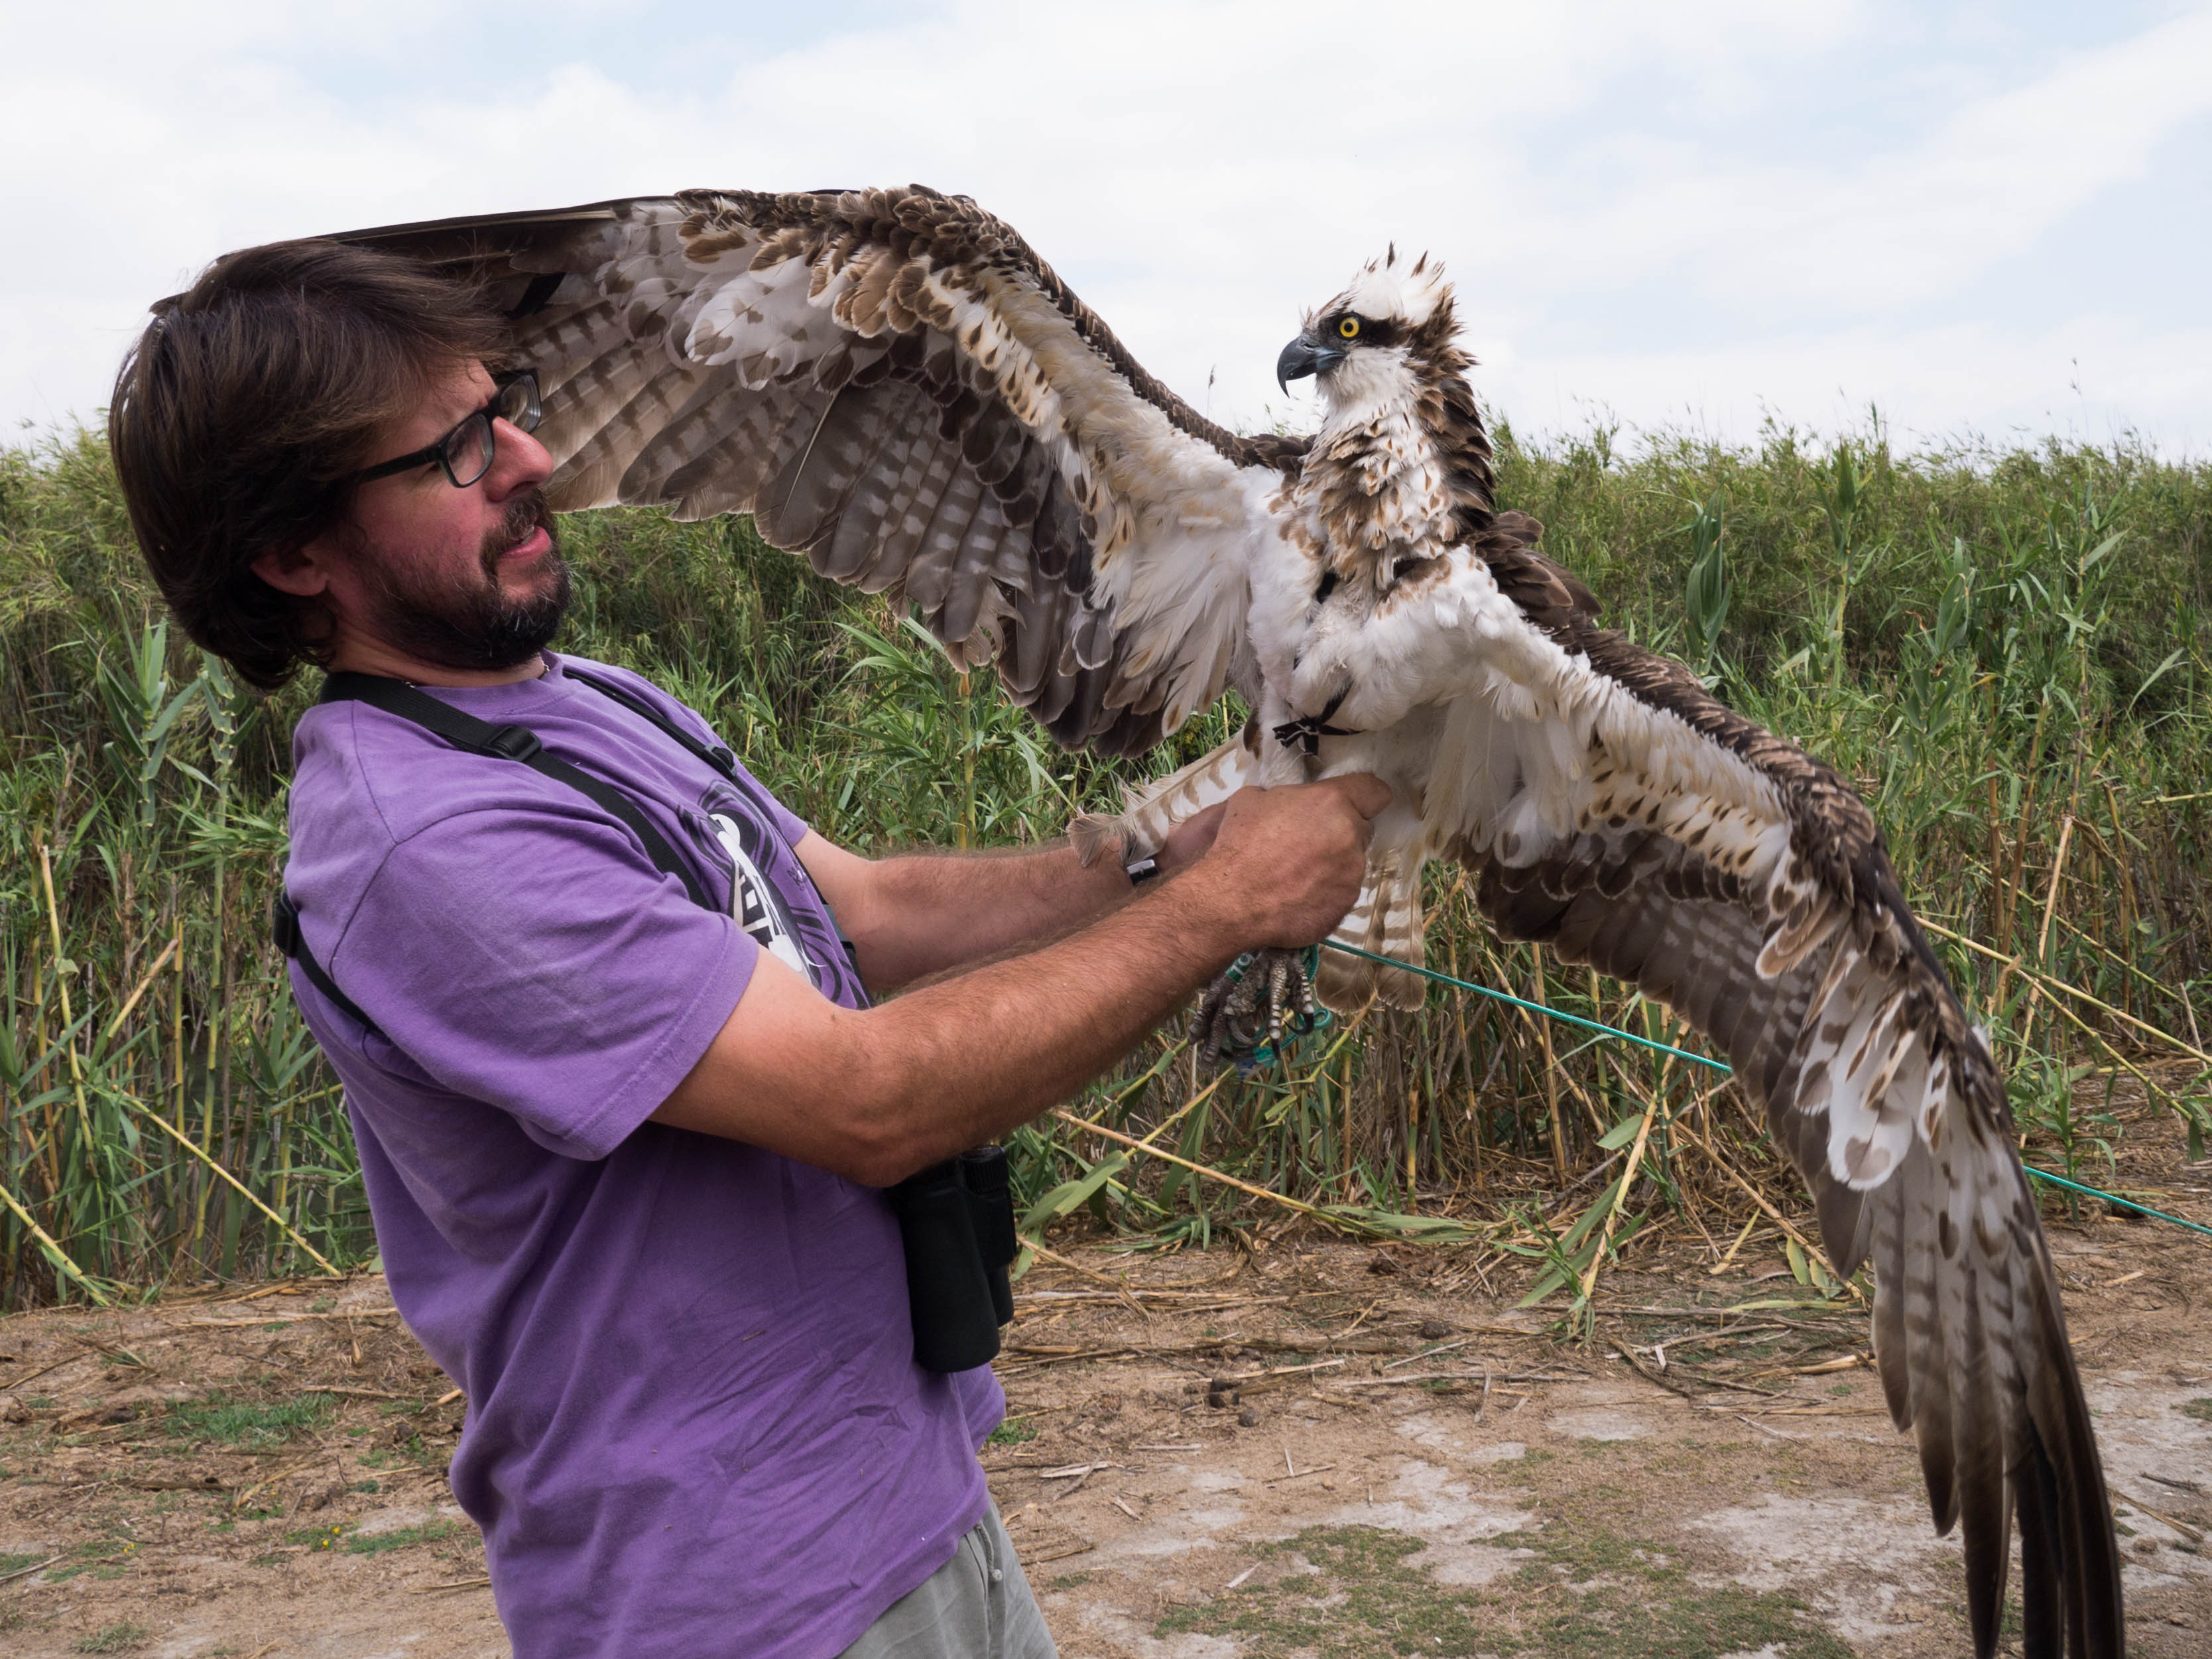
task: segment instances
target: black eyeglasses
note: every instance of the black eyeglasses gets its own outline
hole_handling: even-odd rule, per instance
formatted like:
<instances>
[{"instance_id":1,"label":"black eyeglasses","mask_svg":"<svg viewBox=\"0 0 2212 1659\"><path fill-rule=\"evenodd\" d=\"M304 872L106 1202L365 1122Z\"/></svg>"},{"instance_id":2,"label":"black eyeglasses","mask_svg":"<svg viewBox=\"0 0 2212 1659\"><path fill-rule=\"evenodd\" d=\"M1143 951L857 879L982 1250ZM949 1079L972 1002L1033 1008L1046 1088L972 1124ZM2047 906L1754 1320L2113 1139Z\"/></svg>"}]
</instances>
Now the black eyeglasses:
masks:
<instances>
[{"instance_id":1,"label":"black eyeglasses","mask_svg":"<svg viewBox=\"0 0 2212 1659\"><path fill-rule=\"evenodd\" d=\"M495 457L495 420L505 420L523 433L532 432L539 425L542 411L538 379L533 370L522 370L495 377L495 392L489 403L467 416L438 441L424 447L357 471L342 482L356 484L435 463L455 488L466 488L483 477Z\"/></svg>"}]
</instances>

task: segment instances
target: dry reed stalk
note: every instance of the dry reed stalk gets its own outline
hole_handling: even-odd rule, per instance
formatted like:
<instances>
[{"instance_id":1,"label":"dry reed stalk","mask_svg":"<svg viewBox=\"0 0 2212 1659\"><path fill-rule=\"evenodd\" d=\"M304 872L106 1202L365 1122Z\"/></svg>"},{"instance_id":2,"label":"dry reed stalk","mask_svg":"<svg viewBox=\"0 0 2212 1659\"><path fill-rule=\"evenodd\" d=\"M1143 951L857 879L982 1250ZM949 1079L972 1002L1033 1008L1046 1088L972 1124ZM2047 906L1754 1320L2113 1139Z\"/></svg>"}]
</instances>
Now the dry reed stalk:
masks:
<instances>
[{"instance_id":1,"label":"dry reed stalk","mask_svg":"<svg viewBox=\"0 0 2212 1659\"><path fill-rule=\"evenodd\" d=\"M175 916L172 943L174 965L171 992L171 1045L173 1126L180 1135L184 1132L186 1066L183 1028L185 957L184 947L184 922L181 915ZM165 1172L164 1194L167 1211L173 1215L181 1193L187 1188L191 1175L189 1169L173 1165ZM179 1249L173 1253L163 1282L173 1283L185 1261L180 1236ZM172 884L172 902L174 905L174 889Z\"/></svg>"},{"instance_id":2,"label":"dry reed stalk","mask_svg":"<svg viewBox=\"0 0 2212 1659\"><path fill-rule=\"evenodd\" d=\"M2004 908L2002 896L2002 790L1996 766L1991 765L1986 768L1987 819L1986 889L1989 914L1988 925L1994 927ZM1996 690L1991 684L1990 729L1995 731Z\"/></svg>"},{"instance_id":3,"label":"dry reed stalk","mask_svg":"<svg viewBox=\"0 0 2212 1659\"><path fill-rule=\"evenodd\" d=\"M1655 1089L1644 1115L1631 1152L1601 1229L1599 1242L1579 1285L1578 1299L1585 1303L1589 1300L1629 1194L1640 1169L1642 1158L1653 1121L1660 1110L1661 1092Z\"/></svg>"},{"instance_id":4,"label":"dry reed stalk","mask_svg":"<svg viewBox=\"0 0 2212 1659\"><path fill-rule=\"evenodd\" d=\"M41 878L46 896L56 963L56 982L62 1011L64 1032L68 1033L74 1024L69 981L73 975L62 970L68 959L64 946L47 845L42 842L39 847ZM90 1115L85 1095L82 1063L74 1038L64 1036L88 1174L96 1173Z\"/></svg>"},{"instance_id":5,"label":"dry reed stalk","mask_svg":"<svg viewBox=\"0 0 2212 1659\"><path fill-rule=\"evenodd\" d=\"M2174 999L2174 988L2148 974L2099 939L2089 934L2061 911L2054 917L2057 927L2112 965L2122 976L2124 991L2136 983L2163 998ZM2125 1007L2112 1010L2116 1015L2136 1018ZM2189 1012L2186 998L2181 998L2184 1012Z\"/></svg>"},{"instance_id":6,"label":"dry reed stalk","mask_svg":"<svg viewBox=\"0 0 2212 1659\"><path fill-rule=\"evenodd\" d=\"M1036 1255L1110 1287L1116 1298L1141 1312L1142 1309L1129 1295L1126 1283L1095 1271L1042 1245L1031 1237L1021 1240L1024 1247Z\"/></svg>"},{"instance_id":7,"label":"dry reed stalk","mask_svg":"<svg viewBox=\"0 0 2212 1659\"><path fill-rule=\"evenodd\" d=\"M1404 1140L1406 1189L1409 1194L1417 1190L1417 1157L1419 1129L1420 1091L1418 1083L1409 1083L1406 1091L1406 1128Z\"/></svg>"},{"instance_id":8,"label":"dry reed stalk","mask_svg":"<svg viewBox=\"0 0 2212 1659\"><path fill-rule=\"evenodd\" d=\"M1535 1025L1544 1063L1544 1085L1555 1169L1561 1186L1565 1187L1567 1177L1565 1138L1559 1103L1559 1070L1554 1055L1548 1022L1537 1021L1523 1009L1524 1019ZM1531 945L1530 1000L1540 1004L1546 1000L1540 948Z\"/></svg>"},{"instance_id":9,"label":"dry reed stalk","mask_svg":"<svg viewBox=\"0 0 2212 1659\"><path fill-rule=\"evenodd\" d=\"M1147 1146L1135 1139L1079 1120L1063 1109L1055 1108L1050 1115L1066 1124L1085 1130L1178 1166L1192 1173L1318 1220L1340 1225L1339 1219L1324 1209L1277 1193L1155 1146Z\"/></svg>"},{"instance_id":10,"label":"dry reed stalk","mask_svg":"<svg viewBox=\"0 0 2212 1659\"><path fill-rule=\"evenodd\" d=\"M2029 969L2015 957L2006 957L1979 942L1923 918L1923 928L1956 943L1972 951L2018 969L2021 976L2057 994L2061 994L2094 1007L2153 1038L2208 1066L2212 1066L2212 1054L2181 1039L2174 1034L2129 1014L2069 982Z\"/></svg>"},{"instance_id":11,"label":"dry reed stalk","mask_svg":"<svg viewBox=\"0 0 2212 1659\"><path fill-rule=\"evenodd\" d=\"M150 1110L135 1100L127 1103L143 1117L158 1127L238 1193L276 1225L331 1278L344 1278L346 1273L331 1264L273 1209L222 1165L213 1156L167 1121L157 1111ZM204 1215L204 1199L201 1209Z\"/></svg>"},{"instance_id":12,"label":"dry reed stalk","mask_svg":"<svg viewBox=\"0 0 2212 1659\"><path fill-rule=\"evenodd\" d=\"M2019 817L2019 829L2013 849L2012 867L2006 884L2004 902L2000 923L2000 949L2009 949L2017 900L2022 884L2028 837L2033 821L2035 800L2041 781L2041 762L2044 738L2051 706L2051 700L2045 696L2039 708L2024 775L2026 781Z\"/></svg>"},{"instance_id":13,"label":"dry reed stalk","mask_svg":"<svg viewBox=\"0 0 2212 1659\"><path fill-rule=\"evenodd\" d=\"M177 950L179 941L173 940L165 945L163 951L145 973L104 1031L100 1041L104 1043L111 1039L133 1011L155 977Z\"/></svg>"},{"instance_id":14,"label":"dry reed stalk","mask_svg":"<svg viewBox=\"0 0 2212 1659\"><path fill-rule=\"evenodd\" d=\"M1147 1133L1141 1141L1134 1144L1147 1151L1152 1150L1150 1144L1154 1137L1166 1131L1212 1097L1222 1082L1234 1074L1224 1068L1203 1087L1196 1091L1181 1107ZM1097 1120L1071 1120L1076 1126L1085 1129L1105 1133L1103 1123L1103 1111Z\"/></svg>"},{"instance_id":15,"label":"dry reed stalk","mask_svg":"<svg viewBox=\"0 0 2212 1659\"><path fill-rule=\"evenodd\" d=\"M2035 956L2039 967L2048 967L2050 933L2076 819L2071 811L2063 819L2057 848L2053 860L2038 938ZM2043 993L2039 980L2031 984L2027 1005L2023 1012L2020 1041L2023 1048L2031 1045ZM2002 1006L2002 994L1997 1000Z\"/></svg>"},{"instance_id":16,"label":"dry reed stalk","mask_svg":"<svg viewBox=\"0 0 2212 1659\"><path fill-rule=\"evenodd\" d=\"M109 1306L107 1299L94 1281L79 1269L60 1246L5 1187L0 1187L0 1204L4 1204L40 1243L56 1270L82 1288L97 1305Z\"/></svg>"},{"instance_id":17,"label":"dry reed stalk","mask_svg":"<svg viewBox=\"0 0 2212 1659\"><path fill-rule=\"evenodd\" d=\"M1762 1218L1755 1212L1745 1224L1729 1249L1708 1272L1710 1275L1718 1275L1728 1269Z\"/></svg>"},{"instance_id":18,"label":"dry reed stalk","mask_svg":"<svg viewBox=\"0 0 2212 1659\"><path fill-rule=\"evenodd\" d=\"M2106 1039L2077 1015L2054 1000L2051 1005L2053 1011L2073 1024L2108 1054L2120 1069L2124 1070L2142 1084L2148 1096L2163 1100L2185 1124L2192 1119L2186 1103L2179 1097L2155 1082L2118 1051Z\"/></svg>"},{"instance_id":19,"label":"dry reed stalk","mask_svg":"<svg viewBox=\"0 0 2212 1659\"><path fill-rule=\"evenodd\" d=\"M1711 1144L1700 1139L1698 1143L1714 1165L1749 1197L1759 1208L1812 1260L1820 1259L1826 1253L1810 1241L1803 1232L1792 1223ZM1863 1302L1865 1298L1856 1285L1845 1279L1841 1285L1855 1298Z\"/></svg>"}]
</instances>

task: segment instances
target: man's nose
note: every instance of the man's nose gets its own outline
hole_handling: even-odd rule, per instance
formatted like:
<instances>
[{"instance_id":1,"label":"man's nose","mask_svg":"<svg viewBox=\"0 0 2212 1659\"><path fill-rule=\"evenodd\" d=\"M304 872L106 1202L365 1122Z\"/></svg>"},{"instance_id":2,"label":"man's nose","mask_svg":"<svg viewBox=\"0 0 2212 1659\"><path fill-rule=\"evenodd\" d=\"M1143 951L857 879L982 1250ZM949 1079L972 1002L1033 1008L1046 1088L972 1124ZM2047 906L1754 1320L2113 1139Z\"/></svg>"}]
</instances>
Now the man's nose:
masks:
<instances>
[{"instance_id":1,"label":"man's nose","mask_svg":"<svg viewBox=\"0 0 2212 1659\"><path fill-rule=\"evenodd\" d=\"M495 418L492 424L495 456L484 480L488 495L501 499L518 490L543 486L555 469L550 453L536 438L502 418Z\"/></svg>"}]
</instances>

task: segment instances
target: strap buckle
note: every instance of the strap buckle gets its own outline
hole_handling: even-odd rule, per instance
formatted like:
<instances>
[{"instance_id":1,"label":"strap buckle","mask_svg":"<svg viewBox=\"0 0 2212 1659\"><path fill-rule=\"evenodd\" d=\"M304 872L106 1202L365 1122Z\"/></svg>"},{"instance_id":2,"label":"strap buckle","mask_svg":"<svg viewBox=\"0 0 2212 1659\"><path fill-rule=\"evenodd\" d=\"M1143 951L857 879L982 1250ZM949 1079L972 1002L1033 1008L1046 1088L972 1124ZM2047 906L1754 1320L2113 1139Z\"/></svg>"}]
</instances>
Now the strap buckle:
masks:
<instances>
[{"instance_id":1,"label":"strap buckle","mask_svg":"<svg viewBox=\"0 0 2212 1659\"><path fill-rule=\"evenodd\" d=\"M522 726L509 724L495 727L483 742L485 751L519 762L527 762L542 750L543 744L535 732Z\"/></svg>"},{"instance_id":2,"label":"strap buckle","mask_svg":"<svg viewBox=\"0 0 2212 1659\"><path fill-rule=\"evenodd\" d=\"M273 899L271 909L271 936L276 945L288 959L297 957L300 952L301 936L299 908L289 892L280 889Z\"/></svg>"}]
</instances>

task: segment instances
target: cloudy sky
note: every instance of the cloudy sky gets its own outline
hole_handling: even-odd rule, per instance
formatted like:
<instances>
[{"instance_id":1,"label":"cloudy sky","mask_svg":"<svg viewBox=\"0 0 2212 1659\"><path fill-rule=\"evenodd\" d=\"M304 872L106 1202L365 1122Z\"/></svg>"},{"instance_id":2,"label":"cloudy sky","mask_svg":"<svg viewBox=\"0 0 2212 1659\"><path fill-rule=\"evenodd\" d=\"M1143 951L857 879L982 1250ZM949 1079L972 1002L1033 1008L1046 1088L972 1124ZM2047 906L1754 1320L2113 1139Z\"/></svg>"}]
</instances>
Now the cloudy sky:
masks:
<instances>
[{"instance_id":1,"label":"cloudy sky","mask_svg":"<svg viewBox=\"0 0 2212 1659\"><path fill-rule=\"evenodd\" d=\"M1546 3L1146 0L1105 5L544 0L524 8L460 8L446 0L39 5L1 0L0 155L9 255L0 270L0 435L94 416L144 307L227 247L323 230L709 185L791 188L919 180L972 195L1019 228L1157 374L1228 422L1307 422L1310 405L1278 394L1268 371L1299 317L1389 241L1441 254L1456 280L1484 398L1524 431L1560 434L1603 420L1751 438L1767 416L1824 432L1863 424L1869 406L1911 440L2139 434L2171 454L2211 451L2212 4L1784 3L1758 0Z\"/></svg>"}]
</instances>

